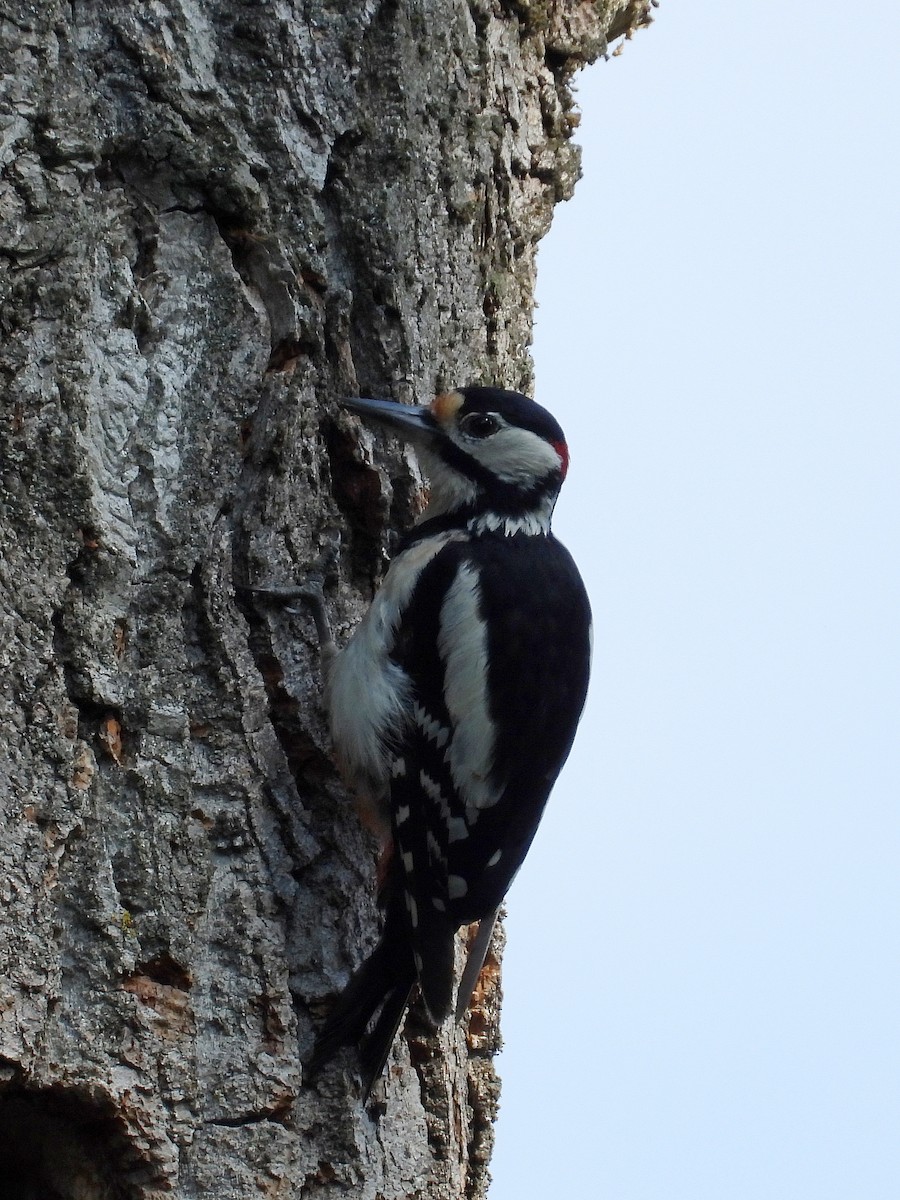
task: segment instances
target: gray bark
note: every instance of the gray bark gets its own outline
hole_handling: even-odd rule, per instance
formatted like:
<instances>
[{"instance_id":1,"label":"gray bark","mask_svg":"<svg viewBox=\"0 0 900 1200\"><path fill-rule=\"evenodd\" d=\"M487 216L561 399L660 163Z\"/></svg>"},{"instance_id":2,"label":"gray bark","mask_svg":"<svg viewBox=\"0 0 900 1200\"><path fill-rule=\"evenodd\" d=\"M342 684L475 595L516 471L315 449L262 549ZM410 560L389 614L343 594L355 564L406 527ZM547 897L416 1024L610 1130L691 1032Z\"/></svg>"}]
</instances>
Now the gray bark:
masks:
<instances>
[{"instance_id":1,"label":"gray bark","mask_svg":"<svg viewBox=\"0 0 900 1200\"><path fill-rule=\"evenodd\" d=\"M315 639L307 617L251 604L234 584L297 581L325 544L341 536L340 564L328 583L331 615L345 636L376 588L396 535L422 503L415 461L339 412L337 398L358 392L421 400L441 388L480 380L528 390L535 246L578 173L567 79L614 35L645 19L646 4L397 0L158 0L0 1L0 48L4 85L0 122L0 586L0 797L0 1195L55 1197L477 1197L484 1194L498 1086L490 1058L498 1046L499 962L490 960L469 1027L432 1032L414 1010L374 1108L359 1106L349 1057L311 1088L301 1082L317 1019L376 936L372 848L334 774L321 709Z\"/></svg>"}]
</instances>

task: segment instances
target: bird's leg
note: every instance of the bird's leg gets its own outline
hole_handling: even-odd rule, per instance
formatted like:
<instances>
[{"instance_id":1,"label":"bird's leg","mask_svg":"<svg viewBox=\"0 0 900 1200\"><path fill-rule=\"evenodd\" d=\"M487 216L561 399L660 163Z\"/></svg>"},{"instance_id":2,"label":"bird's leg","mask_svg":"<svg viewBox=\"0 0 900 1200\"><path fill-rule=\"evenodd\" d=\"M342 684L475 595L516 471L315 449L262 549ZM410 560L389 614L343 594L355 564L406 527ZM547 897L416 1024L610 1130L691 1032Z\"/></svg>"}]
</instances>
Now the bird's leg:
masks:
<instances>
[{"instance_id":1,"label":"bird's leg","mask_svg":"<svg viewBox=\"0 0 900 1200\"><path fill-rule=\"evenodd\" d=\"M297 614L300 610L288 602L298 600L309 610L315 624L323 666L327 667L337 652L325 604L324 585L326 577L333 573L339 554L339 536L335 535L328 540L312 565L308 574L302 584L263 587L259 586L241 585L241 590L264 599L284 604L287 612Z\"/></svg>"},{"instance_id":2,"label":"bird's leg","mask_svg":"<svg viewBox=\"0 0 900 1200\"><path fill-rule=\"evenodd\" d=\"M324 576L316 572L309 575L303 584L295 589L295 596L308 608L315 624L322 663L325 667L334 657L337 651L325 604L324 587Z\"/></svg>"}]
</instances>

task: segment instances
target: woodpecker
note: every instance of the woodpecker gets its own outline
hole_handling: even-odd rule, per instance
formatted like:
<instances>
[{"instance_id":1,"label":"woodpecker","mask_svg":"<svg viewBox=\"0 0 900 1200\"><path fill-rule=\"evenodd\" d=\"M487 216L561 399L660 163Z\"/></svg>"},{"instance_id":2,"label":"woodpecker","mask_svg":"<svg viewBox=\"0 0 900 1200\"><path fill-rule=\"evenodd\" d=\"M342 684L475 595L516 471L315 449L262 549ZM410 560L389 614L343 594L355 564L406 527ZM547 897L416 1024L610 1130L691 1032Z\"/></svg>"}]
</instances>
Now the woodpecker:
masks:
<instances>
[{"instance_id":1,"label":"woodpecker","mask_svg":"<svg viewBox=\"0 0 900 1200\"><path fill-rule=\"evenodd\" d=\"M420 407L373 399L346 399L342 407L397 434L413 445L431 488L427 508L400 544L371 606L344 649L336 652L320 610L317 617L325 665L325 699L337 762L381 839L383 930L376 948L354 974L319 1033L306 1076L311 1079L342 1045L358 1044L365 1097L381 1073L416 982L433 1022L444 1020L453 1008L455 934L462 925L482 922L459 992L457 1014L464 1012L501 903L532 842L548 796L572 745L588 685L591 617L586 591L570 554L551 534L551 515L570 460L563 432L552 414L522 394L490 387L463 387Z\"/></svg>"}]
</instances>

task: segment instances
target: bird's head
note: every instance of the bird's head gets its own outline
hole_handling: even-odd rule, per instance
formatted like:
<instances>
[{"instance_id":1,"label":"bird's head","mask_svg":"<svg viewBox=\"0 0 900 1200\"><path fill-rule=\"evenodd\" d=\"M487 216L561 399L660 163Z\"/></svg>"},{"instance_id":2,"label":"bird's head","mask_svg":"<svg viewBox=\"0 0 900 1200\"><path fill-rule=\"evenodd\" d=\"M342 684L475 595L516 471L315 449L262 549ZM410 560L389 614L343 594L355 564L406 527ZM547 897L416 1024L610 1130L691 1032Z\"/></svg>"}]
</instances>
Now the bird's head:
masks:
<instances>
[{"instance_id":1,"label":"bird's head","mask_svg":"<svg viewBox=\"0 0 900 1200\"><path fill-rule=\"evenodd\" d=\"M426 518L459 511L492 527L512 532L521 527L533 532L547 532L554 503L568 468L568 452L564 435L556 419L545 409L520 393L487 387L468 387L439 395L430 405L410 406L387 400L351 399L343 401L344 408L386 426L415 445L432 490Z\"/></svg>"}]
</instances>

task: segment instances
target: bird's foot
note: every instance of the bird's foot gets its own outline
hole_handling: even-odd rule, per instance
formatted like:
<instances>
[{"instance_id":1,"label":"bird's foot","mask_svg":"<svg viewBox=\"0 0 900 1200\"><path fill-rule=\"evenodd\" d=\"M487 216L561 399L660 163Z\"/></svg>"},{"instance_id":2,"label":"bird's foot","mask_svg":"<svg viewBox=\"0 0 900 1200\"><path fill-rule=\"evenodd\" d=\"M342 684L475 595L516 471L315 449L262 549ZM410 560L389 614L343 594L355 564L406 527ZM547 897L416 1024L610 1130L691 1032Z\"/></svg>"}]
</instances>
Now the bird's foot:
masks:
<instances>
[{"instance_id":1,"label":"bird's foot","mask_svg":"<svg viewBox=\"0 0 900 1200\"><path fill-rule=\"evenodd\" d=\"M326 580L335 575L340 553L340 536L338 531L330 529L323 539L323 546L302 583L291 585L278 585L264 586L240 585L239 590L268 601L284 605L286 611L292 614L299 614L301 609L292 605L291 601L299 601L310 611L315 624L322 654L326 658L336 651L326 609L324 588Z\"/></svg>"}]
</instances>

